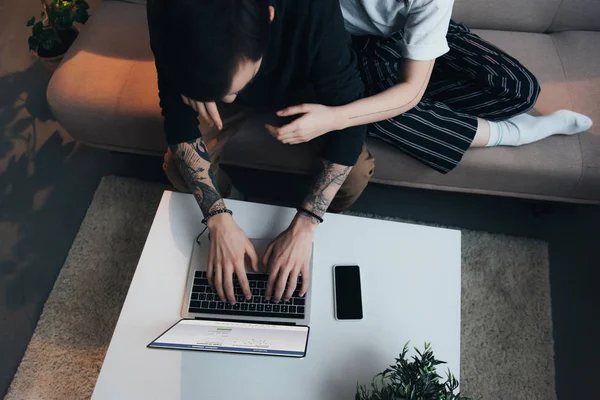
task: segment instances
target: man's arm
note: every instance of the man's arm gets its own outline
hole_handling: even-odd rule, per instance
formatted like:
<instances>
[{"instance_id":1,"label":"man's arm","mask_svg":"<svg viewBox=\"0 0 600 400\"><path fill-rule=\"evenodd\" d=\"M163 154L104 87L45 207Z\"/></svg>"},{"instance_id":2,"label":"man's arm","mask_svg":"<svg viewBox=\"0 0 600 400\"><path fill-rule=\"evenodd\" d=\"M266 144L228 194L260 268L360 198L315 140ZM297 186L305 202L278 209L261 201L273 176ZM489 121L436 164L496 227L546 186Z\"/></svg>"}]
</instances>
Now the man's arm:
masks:
<instances>
[{"instance_id":1,"label":"man's arm","mask_svg":"<svg viewBox=\"0 0 600 400\"><path fill-rule=\"evenodd\" d=\"M232 304L236 303L233 280L234 271L247 300L252 296L246 274L245 259L247 255L250 260L253 270L258 272L258 258L252 245L244 233L229 214L223 213L211 217L206 223L210 231L210 244L207 265L207 279L213 285L222 301L228 301ZM215 176L212 170L208 151L201 138L189 141L170 145L174 161L184 180L190 189L205 216L216 211L226 209L226 206L218 191Z\"/></svg>"},{"instance_id":2,"label":"man's arm","mask_svg":"<svg viewBox=\"0 0 600 400\"><path fill-rule=\"evenodd\" d=\"M360 77L357 67L356 55L351 46L350 36L345 29L340 7L339 0L321 0L313 2L315 18L319 21L318 29L321 33L315 36L322 38L315 44L316 50L311 68L311 78L316 94L316 102L326 106L341 106L346 105L362 98L364 94L364 85ZM351 166L355 164L362 150L366 134L366 126L358 125L331 132L323 136L324 145L322 152L323 158L337 164Z\"/></svg>"},{"instance_id":3,"label":"man's arm","mask_svg":"<svg viewBox=\"0 0 600 400\"><path fill-rule=\"evenodd\" d=\"M212 170L208 152L201 138L181 143L171 145L170 148L176 165L188 186L195 197L202 211L205 216L214 211L226 208L225 204L218 191L214 174Z\"/></svg>"},{"instance_id":4,"label":"man's arm","mask_svg":"<svg viewBox=\"0 0 600 400\"><path fill-rule=\"evenodd\" d=\"M311 213L298 212L288 228L270 244L263 257L263 264L269 267L269 276L265 294L268 300L272 298L276 302L289 300L296 289L299 274L302 273L302 284L299 290L300 297L308 291L309 275L309 266L314 236L319 220L310 214L313 214L321 218L326 212L333 199L350 172L352 167L339 164L323 159L321 165L309 192L301 206Z\"/></svg>"},{"instance_id":5,"label":"man's arm","mask_svg":"<svg viewBox=\"0 0 600 400\"><path fill-rule=\"evenodd\" d=\"M167 141L177 168L198 202L202 212L206 216L211 212L226 207L218 191L208 152L202 140L198 124L198 112L184 102L180 93L173 84L165 60L165 49L169 44L164 42L163 28L161 18L162 10L166 5L166 0L147 0L147 12L151 47L154 53L158 77L158 84L160 103L164 120L164 127ZM253 269L257 272L258 258L251 243L229 214L223 213L210 218L207 223L211 234L207 268L208 281L213 284L220 298L234 304L236 299L234 291L233 274L235 272L246 298L252 297L245 271L245 257L249 256Z\"/></svg>"},{"instance_id":6,"label":"man's arm","mask_svg":"<svg viewBox=\"0 0 600 400\"><path fill-rule=\"evenodd\" d=\"M321 164L309 193L304 200L302 207L320 217L324 215L337 192L346 179L352 167L336 164L322 158ZM313 217L305 215L316 223L320 222Z\"/></svg>"},{"instance_id":7,"label":"man's arm","mask_svg":"<svg viewBox=\"0 0 600 400\"><path fill-rule=\"evenodd\" d=\"M338 0L325 0L314 4L321 9L314 11L320 15L322 38L318 44L311 72L318 102L327 106L342 106L353 102L363 97L364 87L356 67L356 56L352 49L349 35L345 29L342 14ZM321 163L321 168L317 171L314 182L309 193L304 200L303 207L321 217L326 211L337 192L347 177L361 152L366 135L366 126L350 126L342 130L330 132L323 137L324 145Z\"/></svg>"},{"instance_id":8,"label":"man's arm","mask_svg":"<svg viewBox=\"0 0 600 400\"><path fill-rule=\"evenodd\" d=\"M157 74L160 104L164 121L164 128L167 141L177 168L196 199L205 217L211 211L226 207L218 191L212 170L208 152L202 140L198 124L198 112L184 102L181 95L171 82L169 71L165 63L165 48L168 44L164 40L161 12L164 5L164 0L148 0L147 5L147 13L151 47L154 54Z\"/></svg>"},{"instance_id":9,"label":"man's arm","mask_svg":"<svg viewBox=\"0 0 600 400\"><path fill-rule=\"evenodd\" d=\"M184 102L182 97L172 83L165 62L165 48L168 44L164 40L161 12L164 5L164 0L148 0L147 5L147 13L151 47L154 54L157 74L160 104L164 121L164 128L167 140L176 166L188 186L195 197L202 211L205 216L214 209L225 208L224 203L218 191L212 170L208 152L202 140L198 124L198 112Z\"/></svg>"},{"instance_id":10,"label":"man's arm","mask_svg":"<svg viewBox=\"0 0 600 400\"><path fill-rule=\"evenodd\" d=\"M314 52L311 68L311 78L319 103L330 106L345 105L362 97L364 87L357 72L355 56L350 47L349 36L345 30L342 16L338 0L314 0L312 4L311 16L317 21L315 35ZM309 266L315 229L320 221L305 212L298 212L288 229L270 244L263 258L263 263L269 266L270 277L267 283L266 296L277 301L281 299L288 300L296 288L299 273L302 273L302 285L299 291L302 296L308 289L309 275ZM362 126L355 126L342 130L332 132L324 136L323 158L313 184L302 204L303 208L319 218L323 216L360 155L366 134L366 128Z\"/></svg>"},{"instance_id":11,"label":"man's arm","mask_svg":"<svg viewBox=\"0 0 600 400\"><path fill-rule=\"evenodd\" d=\"M198 112L188 105L184 103L180 92L175 86L170 76L174 72L170 70L167 62L168 56L166 50L168 45L165 41L164 29L162 15L166 0L147 0L147 16L151 48L155 58L161 111L164 118L164 129L167 142L170 146L176 144L197 139L202 136L198 127Z\"/></svg>"}]
</instances>

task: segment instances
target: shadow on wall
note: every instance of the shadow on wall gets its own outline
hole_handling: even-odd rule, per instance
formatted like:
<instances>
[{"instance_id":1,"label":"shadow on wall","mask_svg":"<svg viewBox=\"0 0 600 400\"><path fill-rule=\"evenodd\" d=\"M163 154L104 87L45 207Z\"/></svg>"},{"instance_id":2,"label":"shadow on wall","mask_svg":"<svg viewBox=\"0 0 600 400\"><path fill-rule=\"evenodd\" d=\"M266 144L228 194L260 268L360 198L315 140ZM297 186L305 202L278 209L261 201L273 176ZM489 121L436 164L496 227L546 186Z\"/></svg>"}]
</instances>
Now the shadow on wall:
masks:
<instances>
[{"instance_id":1,"label":"shadow on wall","mask_svg":"<svg viewBox=\"0 0 600 400\"><path fill-rule=\"evenodd\" d=\"M0 281L0 294L3 298L0 304L11 309L15 309L32 302L42 305L52 287L53 280L61 266L72 239L86 210L88 202L81 202L81 196L90 198L101 177L85 178L97 157L90 157L90 149L79 147L73 140L65 144L65 138L57 130L58 125L53 123L54 119L46 101L46 88L52 74L38 62L23 71L9 74L0 78ZM69 215L71 220L63 220L63 215Z\"/></svg>"},{"instance_id":2,"label":"shadow on wall","mask_svg":"<svg viewBox=\"0 0 600 400\"><path fill-rule=\"evenodd\" d=\"M28 148L35 149L36 129L35 121L47 122L54 119L46 101L46 88L52 74L39 63L35 63L26 70L8 74L0 78L0 131L4 133L0 138L0 167L2 160L14 150L16 142L25 142Z\"/></svg>"},{"instance_id":3,"label":"shadow on wall","mask_svg":"<svg viewBox=\"0 0 600 400\"><path fill-rule=\"evenodd\" d=\"M63 213L57 211L61 205L55 202L57 192L73 190L69 182L73 182L77 173L69 164L68 160L73 153L75 143L64 145L61 137L56 131L41 147L38 151L30 150L18 158L14 156L10 157L4 173L0 174L0 236L7 239L0 242L0 292L3 296L3 304L10 309L17 309L29 303L43 305L53 281L60 268L61 261L52 256L64 255L61 250L69 246L71 238L63 233L70 223L63 220ZM46 268L39 268L42 263Z\"/></svg>"}]
</instances>

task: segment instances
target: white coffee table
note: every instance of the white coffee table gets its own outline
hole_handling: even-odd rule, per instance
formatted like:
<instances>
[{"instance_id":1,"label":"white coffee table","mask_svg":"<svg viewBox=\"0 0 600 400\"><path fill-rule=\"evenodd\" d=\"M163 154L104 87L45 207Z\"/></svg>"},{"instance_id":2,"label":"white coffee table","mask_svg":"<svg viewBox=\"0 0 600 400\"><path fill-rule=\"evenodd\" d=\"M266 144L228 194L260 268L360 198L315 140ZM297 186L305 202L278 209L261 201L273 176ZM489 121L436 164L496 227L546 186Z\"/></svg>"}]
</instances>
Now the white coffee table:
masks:
<instances>
[{"instance_id":1,"label":"white coffee table","mask_svg":"<svg viewBox=\"0 0 600 400\"><path fill-rule=\"evenodd\" d=\"M188 264L194 239L201 229L201 213L192 196L166 191L163 196L123 307L93 394L95 400L174 399L353 399L357 382L370 383L372 377L392 363L406 341L421 348L424 342L431 342L436 356L446 362L458 379L460 370L460 297L461 283L459 231L339 215L327 214L315 237L311 321L311 330L306 359L199 352L147 349L146 345L179 319ZM334 264L358 264L361 269L364 320L339 322L334 319L332 269ZM239 225L250 238L272 238L285 228L295 213L293 209L227 200Z\"/></svg>"}]
</instances>

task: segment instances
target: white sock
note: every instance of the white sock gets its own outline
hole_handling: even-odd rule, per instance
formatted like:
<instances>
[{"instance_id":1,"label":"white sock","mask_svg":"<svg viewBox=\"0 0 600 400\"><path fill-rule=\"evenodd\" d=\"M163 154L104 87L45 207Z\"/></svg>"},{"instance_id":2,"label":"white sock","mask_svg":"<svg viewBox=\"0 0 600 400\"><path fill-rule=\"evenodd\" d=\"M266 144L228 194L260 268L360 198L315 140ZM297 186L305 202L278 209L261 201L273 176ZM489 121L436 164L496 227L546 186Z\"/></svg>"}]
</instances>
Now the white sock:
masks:
<instances>
[{"instance_id":1,"label":"white sock","mask_svg":"<svg viewBox=\"0 0 600 400\"><path fill-rule=\"evenodd\" d=\"M499 121L497 122L489 121L490 131L490 137L486 147L501 146L519 146L535 142L556 134L573 135L588 130L593 124L592 120L587 116L568 110L560 110L546 116L536 117L526 114L519 115L505 121Z\"/></svg>"}]
</instances>

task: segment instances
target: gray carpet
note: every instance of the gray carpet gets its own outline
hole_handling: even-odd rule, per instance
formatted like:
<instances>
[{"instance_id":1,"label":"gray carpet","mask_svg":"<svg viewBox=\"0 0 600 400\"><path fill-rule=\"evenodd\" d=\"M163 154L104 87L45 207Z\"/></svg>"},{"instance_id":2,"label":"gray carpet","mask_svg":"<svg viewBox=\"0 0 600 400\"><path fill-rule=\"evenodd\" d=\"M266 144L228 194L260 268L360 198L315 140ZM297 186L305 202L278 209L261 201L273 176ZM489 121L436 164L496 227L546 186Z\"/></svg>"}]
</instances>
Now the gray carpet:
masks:
<instances>
[{"instance_id":1,"label":"gray carpet","mask_svg":"<svg viewBox=\"0 0 600 400\"><path fill-rule=\"evenodd\" d=\"M131 279L164 187L130 179L107 177L102 180L45 307L34 334L7 396L6 400L69 399L85 399L90 397ZM506 399L555 400L553 351L547 245L542 242L479 232L463 231L462 252L462 312L461 373L462 393L476 399ZM390 352L390 363L395 355L397 349Z\"/></svg>"}]
</instances>

